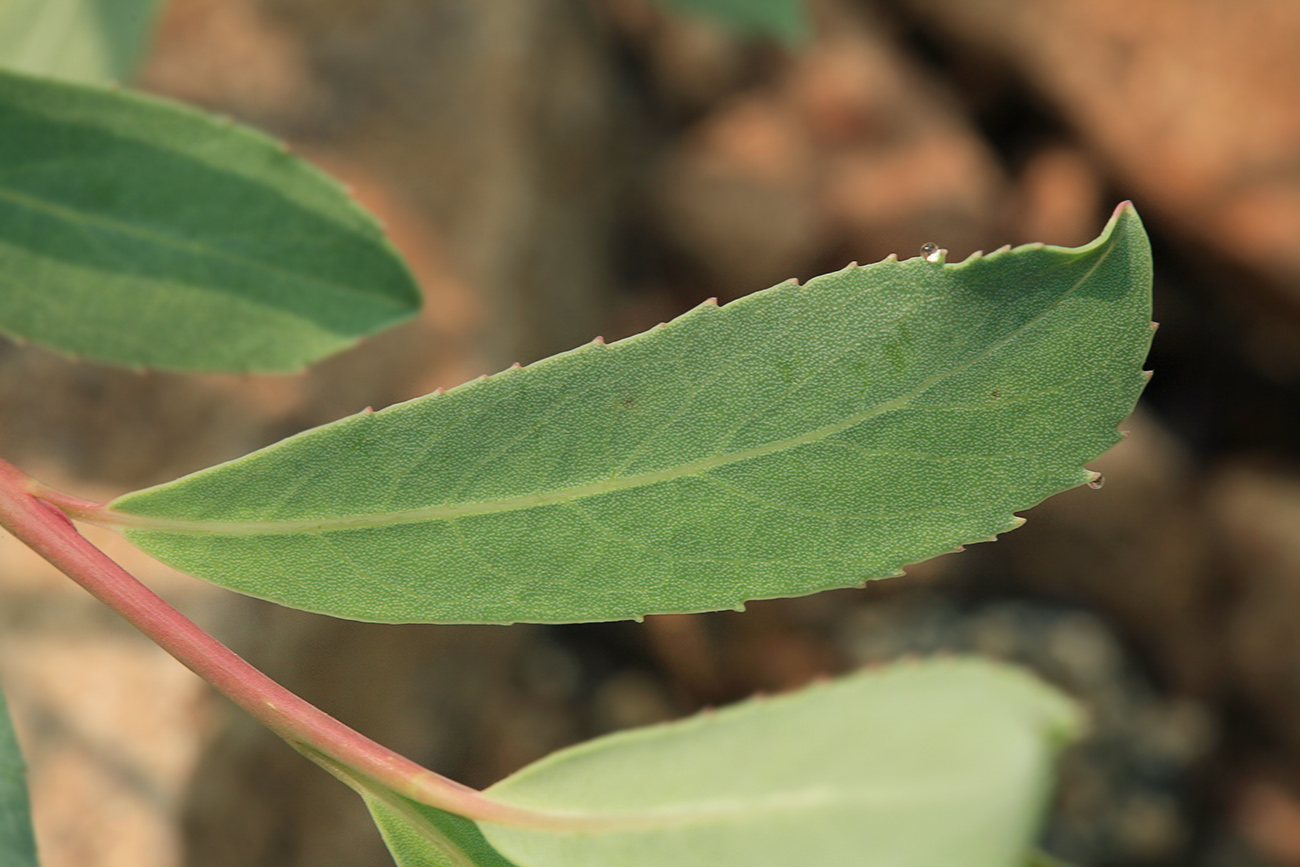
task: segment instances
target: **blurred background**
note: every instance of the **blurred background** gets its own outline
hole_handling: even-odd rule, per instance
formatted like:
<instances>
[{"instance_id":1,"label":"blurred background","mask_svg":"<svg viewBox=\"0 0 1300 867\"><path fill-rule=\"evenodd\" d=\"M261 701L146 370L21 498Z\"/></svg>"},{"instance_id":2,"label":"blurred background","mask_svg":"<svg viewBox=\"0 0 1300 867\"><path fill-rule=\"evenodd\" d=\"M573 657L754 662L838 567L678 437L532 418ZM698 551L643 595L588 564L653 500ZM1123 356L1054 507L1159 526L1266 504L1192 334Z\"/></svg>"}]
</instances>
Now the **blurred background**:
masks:
<instances>
[{"instance_id":1,"label":"blurred background","mask_svg":"<svg viewBox=\"0 0 1300 867\"><path fill-rule=\"evenodd\" d=\"M780 35L684 15L640 0L169 0L134 84L258 126L341 178L386 224L428 297L423 317L295 378L183 377L79 365L41 350L0 343L0 453L50 485L100 500L246 453L304 428L567 349L600 334L613 341L700 303L939 243L954 262L977 250L1033 241L1076 246L1096 236L1117 201L1133 199L1151 234L1156 256L1154 377L1122 443L1094 464L1106 486L1065 493L1028 513L1028 525L998 542L914 567L908 577L804 599L753 603L746 612L563 627L386 627L338 622L235 597L171 572L103 533L93 539L258 666L347 723L446 774L482 786L555 748L601 733L660 720L907 654L968 650L1029 665L1088 705L1093 734L1066 757L1044 844L1059 855L1095 867L1300 865L1300 124L1300 5L1291 0L816 0ZM46 867L356 867L390 864L358 798L216 698L180 667L7 537L0 539L0 670L31 765L37 829Z\"/></svg>"}]
</instances>

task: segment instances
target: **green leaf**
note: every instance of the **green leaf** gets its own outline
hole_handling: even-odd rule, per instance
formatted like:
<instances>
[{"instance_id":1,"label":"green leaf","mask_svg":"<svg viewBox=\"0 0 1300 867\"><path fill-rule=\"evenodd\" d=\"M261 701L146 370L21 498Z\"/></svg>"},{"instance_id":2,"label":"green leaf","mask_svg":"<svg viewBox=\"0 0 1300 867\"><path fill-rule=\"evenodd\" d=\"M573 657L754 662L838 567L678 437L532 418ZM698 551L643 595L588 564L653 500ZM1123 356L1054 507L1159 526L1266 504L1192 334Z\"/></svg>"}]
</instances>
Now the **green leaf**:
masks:
<instances>
[{"instance_id":1,"label":"green leaf","mask_svg":"<svg viewBox=\"0 0 1300 867\"><path fill-rule=\"evenodd\" d=\"M25 766L14 731L4 695L0 692L0 863L8 867L36 867L37 861L35 840L25 778Z\"/></svg>"},{"instance_id":2,"label":"green leaf","mask_svg":"<svg viewBox=\"0 0 1300 867\"><path fill-rule=\"evenodd\" d=\"M478 827L471 821L435 808L415 802L393 793L378 794L362 792L363 797L398 867L516 867L495 850L484 838Z\"/></svg>"},{"instance_id":3,"label":"green leaf","mask_svg":"<svg viewBox=\"0 0 1300 867\"><path fill-rule=\"evenodd\" d=\"M488 844L478 827L468 819L409 799L378 784L356 771L315 750L296 745L301 752L359 794L366 804L398 867L515 867Z\"/></svg>"},{"instance_id":4,"label":"green leaf","mask_svg":"<svg viewBox=\"0 0 1300 867\"><path fill-rule=\"evenodd\" d=\"M735 607L750 599L789 596L856 584L1020 525L1013 513L1094 477L1082 467L1113 444L1145 381L1140 367L1150 342L1150 252L1136 213L1126 205L1095 242L1077 250L1033 245L949 265L918 258L845 269L798 286L790 282L719 307L706 303L666 326L611 345L595 344L374 414L361 414L305 433L237 461L122 498L84 518L120 527L134 543L164 561L228 587L293 606L359 619L387 621L584 621Z\"/></svg>"},{"instance_id":5,"label":"green leaf","mask_svg":"<svg viewBox=\"0 0 1300 867\"><path fill-rule=\"evenodd\" d=\"M971 659L900 665L676 723L609 736L552 755L487 790L493 800L562 817L575 829L566 832L483 825L487 840L522 867L937 867L1012 867L1023 863L1049 792L1054 752L1079 729L1077 713L1062 695L1015 670Z\"/></svg>"},{"instance_id":6,"label":"green leaf","mask_svg":"<svg viewBox=\"0 0 1300 867\"><path fill-rule=\"evenodd\" d=\"M17 71L70 79L105 82L128 80L148 46L161 0L0 0L0 66Z\"/></svg>"},{"instance_id":7,"label":"green leaf","mask_svg":"<svg viewBox=\"0 0 1300 867\"><path fill-rule=\"evenodd\" d=\"M658 0L663 5L674 10L711 19L740 33L775 37L791 45L797 45L807 40L810 32L805 0Z\"/></svg>"},{"instance_id":8,"label":"green leaf","mask_svg":"<svg viewBox=\"0 0 1300 867\"><path fill-rule=\"evenodd\" d=\"M178 106L137 95L0 73L0 332L94 360L178 370L290 372L351 345L359 338L409 317L419 306L419 291L373 219L362 212L334 182L259 133Z\"/></svg>"}]
</instances>

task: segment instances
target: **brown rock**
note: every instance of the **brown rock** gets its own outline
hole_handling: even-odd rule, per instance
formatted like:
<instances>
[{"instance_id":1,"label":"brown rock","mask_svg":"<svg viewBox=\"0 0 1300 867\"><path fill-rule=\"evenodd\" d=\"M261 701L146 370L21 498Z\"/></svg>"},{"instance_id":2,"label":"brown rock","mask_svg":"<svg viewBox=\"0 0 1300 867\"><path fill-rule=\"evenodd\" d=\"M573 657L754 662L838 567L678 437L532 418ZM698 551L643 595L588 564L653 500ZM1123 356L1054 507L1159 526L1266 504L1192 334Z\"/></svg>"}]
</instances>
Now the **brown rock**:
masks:
<instances>
[{"instance_id":1,"label":"brown rock","mask_svg":"<svg viewBox=\"0 0 1300 867\"><path fill-rule=\"evenodd\" d=\"M1227 259L1244 263L1269 279L1297 305L1300 300L1300 148L1300 51L1300 5L1284 0L1249 0L1230 4L1182 2L1178 0L1082 0L1046 3L1031 0L993 0L977 4L954 0L904 0L924 28L948 41L997 57L1051 103L1123 183L1138 205Z\"/></svg>"}]
</instances>

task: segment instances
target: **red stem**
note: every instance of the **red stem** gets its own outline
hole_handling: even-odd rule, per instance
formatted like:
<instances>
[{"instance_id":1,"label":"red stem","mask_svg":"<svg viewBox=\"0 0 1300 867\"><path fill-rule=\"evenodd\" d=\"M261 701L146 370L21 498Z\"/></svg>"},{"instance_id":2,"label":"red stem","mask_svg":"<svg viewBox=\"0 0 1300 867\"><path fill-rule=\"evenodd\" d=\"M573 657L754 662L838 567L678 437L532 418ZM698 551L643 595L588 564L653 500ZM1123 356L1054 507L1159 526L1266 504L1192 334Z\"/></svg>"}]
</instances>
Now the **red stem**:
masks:
<instances>
[{"instance_id":1,"label":"red stem","mask_svg":"<svg viewBox=\"0 0 1300 867\"><path fill-rule=\"evenodd\" d=\"M276 683L181 614L84 538L60 509L43 497L55 493L8 463L0 459L0 524L224 695L308 757L318 754L330 760L321 766L342 765L369 780L413 800L478 821L556 830L586 825L580 819L511 807L486 798L481 792L440 775L363 736ZM98 505L65 495L56 495L60 504Z\"/></svg>"}]
</instances>

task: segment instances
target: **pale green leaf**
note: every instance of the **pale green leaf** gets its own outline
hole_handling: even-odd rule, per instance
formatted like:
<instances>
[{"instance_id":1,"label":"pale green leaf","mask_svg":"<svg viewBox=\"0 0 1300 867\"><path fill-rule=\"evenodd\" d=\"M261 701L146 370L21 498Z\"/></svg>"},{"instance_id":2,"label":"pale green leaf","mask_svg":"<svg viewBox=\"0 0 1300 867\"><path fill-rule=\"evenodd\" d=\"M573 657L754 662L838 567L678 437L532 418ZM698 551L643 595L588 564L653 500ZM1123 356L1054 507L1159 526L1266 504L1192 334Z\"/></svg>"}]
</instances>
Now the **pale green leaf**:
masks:
<instances>
[{"instance_id":1,"label":"pale green leaf","mask_svg":"<svg viewBox=\"0 0 1300 867\"><path fill-rule=\"evenodd\" d=\"M354 205L339 185L259 133L172 104L132 94L0 73L0 332L94 360L178 370L290 372L347 347L361 337L410 317L419 305L419 291L373 219Z\"/></svg>"},{"instance_id":2,"label":"pale green leaf","mask_svg":"<svg viewBox=\"0 0 1300 867\"><path fill-rule=\"evenodd\" d=\"M133 73L150 39L161 0L0 0L0 66L21 72L88 81L125 81Z\"/></svg>"},{"instance_id":3,"label":"pale green leaf","mask_svg":"<svg viewBox=\"0 0 1300 867\"><path fill-rule=\"evenodd\" d=\"M805 0L658 0L663 5L674 10L700 16L715 21L740 33L776 37L789 44L799 44L808 38L810 29Z\"/></svg>"},{"instance_id":4,"label":"pale green leaf","mask_svg":"<svg viewBox=\"0 0 1300 867\"><path fill-rule=\"evenodd\" d=\"M36 847L27 792L25 767L9 714L5 696L0 691L0 865L7 867L37 867Z\"/></svg>"},{"instance_id":5,"label":"pale green leaf","mask_svg":"<svg viewBox=\"0 0 1300 867\"><path fill-rule=\"evenodd\" d=\"M580 621L735 607L750 599L798 595L899 573L900 567L1019 526L1015 512L1093 477L1083 466L1118 441L1117 424L1130 412L1145 380L1140 368L1150 342L1150 252L1136 213L1126 205L1094 243L1075 249L1029 246L949 265L920 258L849 268L800 285L784 284L720 307L704 304L668 325L608 346L597 343L448 392L327 425L231 463L122 498L84 518L119 526L134 543L166 562L225 586L281 603L358 619L390 621Z\"/></svg>"},{"instance_id":6,"label":"pale green leaf","mask_svg":"<svg viewBox=\"0 0 1300 867\"><path fill-rule=\"evenodd\" d=\"M904 664L675 723L610 736L554 754L486 790L493 800L562 817L574 829L564 832L484 824L487 839L521 867L954 867L1015 867L1024 863L1050 789L1054 754L1078 729L1077 712L1063 696L1018 671L982 662L954 660Z\"/></svg>"}]
</instances>

